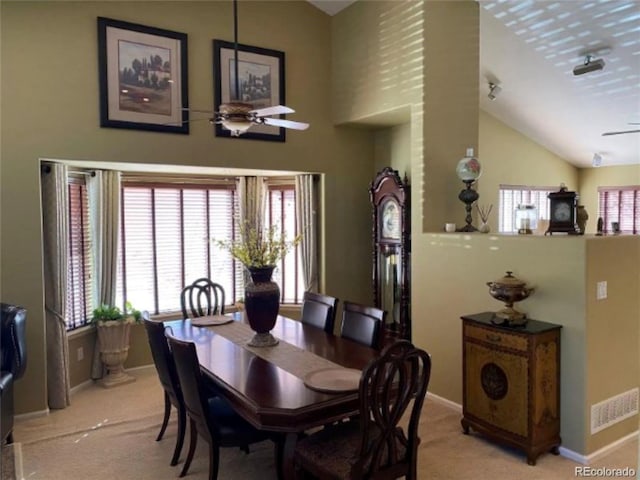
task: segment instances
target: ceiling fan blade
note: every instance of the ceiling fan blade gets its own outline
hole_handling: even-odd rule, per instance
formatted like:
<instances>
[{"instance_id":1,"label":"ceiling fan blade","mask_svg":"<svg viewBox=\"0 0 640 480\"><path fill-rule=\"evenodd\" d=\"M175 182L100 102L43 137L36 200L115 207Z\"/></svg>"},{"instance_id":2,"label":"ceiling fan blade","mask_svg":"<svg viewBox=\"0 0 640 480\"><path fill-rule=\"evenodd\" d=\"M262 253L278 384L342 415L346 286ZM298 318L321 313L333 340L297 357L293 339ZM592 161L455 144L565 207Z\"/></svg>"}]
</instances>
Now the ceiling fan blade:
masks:
<instances>
[{"instance_id":1,"label":"ceiling fan blade","mask_svg":"<svg viewBox=\"0 0 640 480\"><path fill-rule=\"evenodd\" d=\"M309 127L309 123L298 122L287 120L282 119L266 118L261 118L261 122L268 125L277 126L281 127L294 129L299 130L305 130Z\"/></svg>"},{"instance_id":2,"label":"ceiling fan blade","mask_svg":"<svg viewBox=\"0 0 640 480\"><path fill-rule=\"evenodd\" d=\"M296 111L288 107L280 105L275 106L265 107L266 108L251 110L249 113L253 114L258 117L268 116L273 115L293 113Z\"/></svg>"},{"instance_id":3,"label":"ceiling fan blade","mask_svg":"<svg viewBox=\"0 0 640 480\"><path fill-rule=\"evenodd\" d=\"M608 136L624 134L631 133L640 133L640 129L635 129L637 130L618 131L608 132L603 133L602 136Z\"/></svg>"}]
</instances>

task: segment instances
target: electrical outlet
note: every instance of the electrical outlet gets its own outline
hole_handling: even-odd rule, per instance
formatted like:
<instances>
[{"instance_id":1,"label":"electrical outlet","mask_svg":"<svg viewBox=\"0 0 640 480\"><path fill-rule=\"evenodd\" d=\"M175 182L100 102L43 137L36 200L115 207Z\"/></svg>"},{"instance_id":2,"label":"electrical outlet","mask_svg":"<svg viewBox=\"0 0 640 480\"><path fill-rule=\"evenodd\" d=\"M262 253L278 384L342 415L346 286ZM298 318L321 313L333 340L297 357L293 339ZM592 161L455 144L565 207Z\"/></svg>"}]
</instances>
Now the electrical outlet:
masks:
<instances>
[{"instance_id":1,"label":"electrical outlet","mask_svg":"<svg viewBox=\"0 0 640 480\"><path fill-rule=\"evenodd\" d=\"M602 300L607 298L607 281L599 281L598 283L597 281L597 286L596 299L598 300Z\"/></svg>"},{"instance_id":2,"label":"electrical outlet","mask_svg":"<svg viewBox=\"0 0 640 480\"><path fill-rule=\"evenodd\" d=\"M79 347L77 350L77 361L82 361L84 358L84 354L83 347Z\"/></svg>"}]
</instances>

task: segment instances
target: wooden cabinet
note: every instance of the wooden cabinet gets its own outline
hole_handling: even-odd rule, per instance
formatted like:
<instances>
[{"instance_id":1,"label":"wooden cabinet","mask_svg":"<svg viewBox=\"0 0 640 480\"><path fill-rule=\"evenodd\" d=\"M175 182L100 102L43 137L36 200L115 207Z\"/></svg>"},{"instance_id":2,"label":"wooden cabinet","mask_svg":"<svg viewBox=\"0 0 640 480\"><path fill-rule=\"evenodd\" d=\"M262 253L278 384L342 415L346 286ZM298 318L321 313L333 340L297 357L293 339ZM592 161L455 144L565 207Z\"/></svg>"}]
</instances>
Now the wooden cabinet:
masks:
<instances>
[{"instance_id":1,"label":"wooden cabinet","mask_svg":"<svg viewBox=\"0 0 640 480\"><path fill-rule=\"evenodd\" d=\"M548 450L557 455L560 442L560 395L559 386L560 364L560 325L530 319L523 327L510 327L492 324L493 312L462 316L463 324L463 416L461 423L465 434L471 428L494 440L525 451L529 465L534 465L538 456Z\"/></svg>"}]
</instances>

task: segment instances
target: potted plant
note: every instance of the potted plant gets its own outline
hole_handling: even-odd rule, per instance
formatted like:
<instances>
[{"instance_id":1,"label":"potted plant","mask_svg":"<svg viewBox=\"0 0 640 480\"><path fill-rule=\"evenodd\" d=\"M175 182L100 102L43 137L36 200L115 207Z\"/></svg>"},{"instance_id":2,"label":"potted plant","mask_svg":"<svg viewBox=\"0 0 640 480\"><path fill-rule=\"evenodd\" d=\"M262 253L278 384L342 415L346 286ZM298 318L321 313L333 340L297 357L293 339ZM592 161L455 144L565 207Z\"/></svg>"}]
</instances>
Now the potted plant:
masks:
<instances>
[{"instance_id":1,"label":"potted plant","mask_svg":"<svg viewBox=\"0 0 640 480\"><path fill-rule=\"evenodd\" d=\"M260 347L273 346L279 342L269 332L273 329L279 312L280 290L278 285L270 279L278 261L301 241L301 234L289 241L280 233L276 224L264 229L246 223L240 227L240 234L238 240L213 240L216 245L229 253L243 264L249 273L250 279L245 286L244 306L249 325L257 334L248 342L250 346Z\"/></svg>"},{"instance_id":2,"label":"potted plant","mask_svg":"<svg viewBox=\"0 0 640 480\"><path fill-rule=\"evenodd\" d=\"M141 313L134 309L128 301L123 312L119 307L104 304L95 309L91 320L96 326L98 338L98 345L101 361L106 366L107 374L99 381L106 388L134 381L136 379L125 372L123 365L128 356L130 331L131 325L140 321Z\"/></svg>"}]
</instances>

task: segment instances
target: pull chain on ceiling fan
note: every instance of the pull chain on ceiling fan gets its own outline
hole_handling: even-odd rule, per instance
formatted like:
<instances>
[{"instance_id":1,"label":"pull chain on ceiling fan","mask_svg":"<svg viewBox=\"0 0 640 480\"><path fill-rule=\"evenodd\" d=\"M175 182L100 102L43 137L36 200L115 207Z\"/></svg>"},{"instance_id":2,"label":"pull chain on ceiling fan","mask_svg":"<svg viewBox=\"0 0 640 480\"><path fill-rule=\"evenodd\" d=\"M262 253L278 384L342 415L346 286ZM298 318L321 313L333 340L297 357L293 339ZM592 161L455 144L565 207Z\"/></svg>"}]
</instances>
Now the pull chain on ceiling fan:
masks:
<instances>
[{"instance_id":1,"label":"pull chain on ceiling fan","mask_svg":"<svg viewBox=\"0 0 640 480\"><path fill-rule=\"evenodd\" d=\"M252 105L244 102L242 96L240 88L238 44L238 25L237 0L233 0L234 36L234 86L232 102L220 104L218 112L215 112L215 118L211 121L218 123L231 132L231 136L237 137L244 133L253 125L259 125L261 124L300 130L306 130L310 125L306 123L298 122L275 118L270 118L270 115L277 115L281 114L294 113L294 110L288 107L280 105L268 107L260 109L254 109Z\"/></svg>"}]
</instances>

